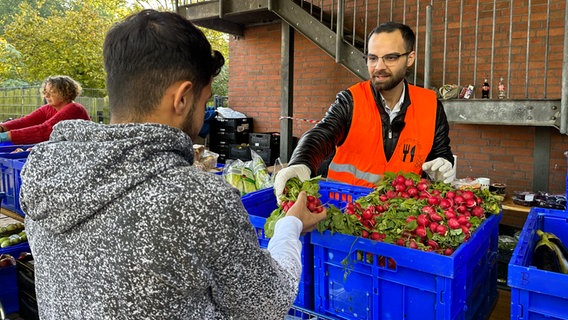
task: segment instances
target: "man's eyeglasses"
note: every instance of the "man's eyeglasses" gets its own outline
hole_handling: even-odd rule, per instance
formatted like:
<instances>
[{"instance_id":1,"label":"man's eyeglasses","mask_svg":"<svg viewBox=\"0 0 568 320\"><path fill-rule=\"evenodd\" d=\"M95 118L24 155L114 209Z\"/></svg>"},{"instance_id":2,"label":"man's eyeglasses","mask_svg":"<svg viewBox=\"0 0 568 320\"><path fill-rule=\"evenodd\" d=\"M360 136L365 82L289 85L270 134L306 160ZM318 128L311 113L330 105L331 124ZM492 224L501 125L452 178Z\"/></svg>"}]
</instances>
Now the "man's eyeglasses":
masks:
<instances>
[{"instance_id":1,"label":"man's eyeglasses","mask_svg":"<svg viewBox=\"0 0 568 320\"><path fill-rule=\"evenodd\" d=\"M411 53L413 51L409 51L401 54L397 53L393 53L385 55L381 57L375 56L377 55L368 54L365 56L367 64L370 67L375 67L380 59L382 59L384 64L387 66L391 66L395 65L398 61L400 57L405 56Z\"/></svg>"}]
</instances>

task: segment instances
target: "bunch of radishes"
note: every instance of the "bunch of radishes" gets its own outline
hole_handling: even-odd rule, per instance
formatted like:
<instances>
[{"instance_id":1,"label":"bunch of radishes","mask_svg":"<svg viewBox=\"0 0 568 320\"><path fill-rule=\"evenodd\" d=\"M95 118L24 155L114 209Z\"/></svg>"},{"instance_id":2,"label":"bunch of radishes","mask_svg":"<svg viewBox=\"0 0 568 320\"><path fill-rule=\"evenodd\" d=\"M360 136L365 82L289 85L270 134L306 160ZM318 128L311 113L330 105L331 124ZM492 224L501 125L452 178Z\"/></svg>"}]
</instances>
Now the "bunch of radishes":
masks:
<instances>
[{"instance_id":1,"label":"bunch of radishes","mask_svg":"<svg viewBox=\"0 0 568 320\"><path fill-rule=\"evenodd\" d=\"M307 208L313 213L321 213L324 209L322 204L319 198L315 196L311 195L307 195ZM283 211L286 212L295 204L295 200L284 200L280 205Z\"/></svg>"},{"instance_id":2,"label":"bunch of radishes","mask_svg":"<svg viewBox=\"0 0 568 320\"><path fill-rule=\"evenodd\" d=\"M344 213L355 218L359 222L360 230L353 229L351 234L370 239L427 251L434 251L441 254L450 255L462 243L470 238L472 233L485 218L486 211L483 207L484 203L483 196L491 195L477 190L458 190L447 184L439 182L433 183L414 174L399 174L387 173L381 183L368 195L346 205ZM495 198L490 200L491 204L495 202Z\"/></svg>"}]
</instances>

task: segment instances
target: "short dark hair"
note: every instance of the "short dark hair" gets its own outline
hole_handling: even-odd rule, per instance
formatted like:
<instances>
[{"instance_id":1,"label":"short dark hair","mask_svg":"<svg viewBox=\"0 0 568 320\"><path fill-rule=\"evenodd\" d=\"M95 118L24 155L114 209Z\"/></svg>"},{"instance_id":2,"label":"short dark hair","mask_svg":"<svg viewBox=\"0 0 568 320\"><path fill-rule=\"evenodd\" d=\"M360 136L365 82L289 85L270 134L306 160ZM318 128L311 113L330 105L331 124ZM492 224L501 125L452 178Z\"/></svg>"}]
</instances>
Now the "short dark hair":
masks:
<instances>
[{"instance_id":1,"label":"short dark hair","mask_svg":"<svg viewBox=\"0 0 568 320\"><path fill-rule=\"evenodd\" d=\"M212 77L218 75L225 61L221 53L213 51L209 42L202 31L197 28L189 21L176 13L168 12L161 12L148 9L129 16L112 27L108 32L104 42L103 53L107 88L111 114L136 118L150 113L159 103L167 88L178 81L191 81L193 85L193 91L196 95L208 84Z\"/></svg>"},{"instance_id":2,"label":"short dark hair","mask_svg":"<svg viewBox=\"0 0 568 320\"><path fill-rule=\"evenodd\" d=\"M372 35L376 33L384 33L382 32L390 33L395 31L399 29L401 33L406 46L406 51L410 51L414 50L415 42L415 38L416 40L415 34L411 28L404 24L390 21L381 24L372 30L369 34L367 38L367 43Z\"/></svg>"},{"instance_id":3,"label":"short dark hair","mask_svg":"<svg viewBox=\"0 0 568 320\"><path fill-rule=\"evenodd\" d=\"M50 87L58 93L64 101L73 101L82 91L81 85L76 81L68 76L64 76L58 75L56 76L50 76L45 79L42 83L40 89L42 94L45 95L45 88L47 84L50 84Z\"/></svg>"}]
</instances>

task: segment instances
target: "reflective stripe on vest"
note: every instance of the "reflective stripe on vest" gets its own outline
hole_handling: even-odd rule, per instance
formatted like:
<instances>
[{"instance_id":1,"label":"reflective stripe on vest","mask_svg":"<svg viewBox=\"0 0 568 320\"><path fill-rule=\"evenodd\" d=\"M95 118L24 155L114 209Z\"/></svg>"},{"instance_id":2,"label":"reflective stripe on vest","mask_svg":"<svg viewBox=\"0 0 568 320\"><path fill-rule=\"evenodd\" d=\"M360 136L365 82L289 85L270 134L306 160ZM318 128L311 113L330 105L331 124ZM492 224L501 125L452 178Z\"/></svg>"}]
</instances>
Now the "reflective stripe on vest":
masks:
<instances>
[{"instance_id":1,"label":"reflective stripe on vest","mask_svg":"<svg viewBox=\"0 0 568 320\"><path fill-rule=\"evenodd\" d=\"M421 173L421 167L432 148L435 130L437 102L435 92L430 90L408 85L408 92L411 103L406 110L404 130L400 133L397 145L388 163L384 151L381 117L371 89L370 80L356 84L349 89L353 96L353 117L349 133L341 147L336 147L336 153L329 167L328 178L334 180L356 185L372 187L380 181L384 172L400 172L398 171Z\"/></svg>"},{"instance_id":2,"label":"reflective stripe on vest","mask_svg":"<svg viewBox=\"0 0 568 320\"><path fill-rule=\"evenodd\" d=\"M370 184L374 186L374 182L379 182L382 178L382 174L375 174L358 170L356 167L350 164L339 164L332 162L330 164L329 169L334 171L338 173L342 172L344 173L348 173L354 176L358 179L364 180Z\"/></svg>"}]
</instances>

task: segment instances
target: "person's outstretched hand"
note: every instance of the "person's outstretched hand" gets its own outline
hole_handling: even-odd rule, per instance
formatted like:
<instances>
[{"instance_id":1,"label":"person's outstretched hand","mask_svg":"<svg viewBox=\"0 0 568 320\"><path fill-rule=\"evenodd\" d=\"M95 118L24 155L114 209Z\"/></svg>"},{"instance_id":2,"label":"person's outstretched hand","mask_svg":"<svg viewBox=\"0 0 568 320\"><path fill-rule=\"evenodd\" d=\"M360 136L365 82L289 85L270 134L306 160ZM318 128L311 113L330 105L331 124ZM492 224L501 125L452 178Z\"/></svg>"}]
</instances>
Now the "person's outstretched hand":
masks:
<instances>
[{"instance_id":1,"label":"person's outstretched hand","mask_svg":"<svg viewBox=\"0 0 568 320\"><path fill-rule=\"evenodd\" d=\"M301 191L299 194L297 199L292 207L287 211L286 216L294 216L300 219L303 225L302 235L303 234L310 232L316 228L318 222L326 219L327 215L325 208L322 212L316 213L312 213L307 207L307 195L305 191Z\"/></svg>"},{"instance_id":2,"label":"person's outstretched hand","mask_svg":"<svg viewBox=\"0 0 568 320\"><path fill-rule=\"evenodd\" d=\"M298 177L302 182L306 180L310 179L311 172L309 168L305 165L301 164L293 165L282 169L276 175L273 187L276 198L278 203L281 203L280 197L283 193L285 187L288 180L294 177Z\"/></svg>"},{"instance_id":3,"label":"person's outstretched hand","mask_svg":"<svg viewBox=\"0 0 568 320\"><path fill-rule=\"evenodd\" d=\"M426 172L431 179L437 181L442 181L445 183L451 183L455 179L456 173L455 169L449 161L443 158L439 157L431 161L425 162L422 166L422 170Z\"/></svg>"}]
</instances>

